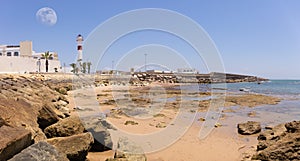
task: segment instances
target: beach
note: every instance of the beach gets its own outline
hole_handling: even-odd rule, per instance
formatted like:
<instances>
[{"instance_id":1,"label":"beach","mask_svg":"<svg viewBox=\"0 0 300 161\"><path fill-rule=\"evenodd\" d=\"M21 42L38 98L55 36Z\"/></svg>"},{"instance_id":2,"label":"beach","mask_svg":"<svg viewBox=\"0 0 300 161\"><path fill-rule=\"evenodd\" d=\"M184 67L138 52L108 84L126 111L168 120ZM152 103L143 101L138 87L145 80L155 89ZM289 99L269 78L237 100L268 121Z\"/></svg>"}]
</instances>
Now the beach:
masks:
<instances>
[{"instance_id":1,"label":"beach","mask_svg":"<svg viewBox=\"0 0 300 161\"><path fill-rule=\"evenodd\" d=\"M257 152L257 148L259 132L248 135L242 135L237 128L238 124L250 121L259 122L261 127L260 131L264 132L268 128L284 123L299 120L299 99L296 91L291 94L277 95L272 90L267 93L254 90L267 88L268 84L238 84L228 85L226 90L204 91L194 88L196 84L157 83L153 83L141 86L133 85L118 85L110 84L104 85L102 81L92 84L85 82L82 87L78 88L78 82L74 82L73 75L44 75L35 74L31 75L1 75L1 95L2 103L0 107L2 123L0 132L4 128L13 130L14 128L25 132L14 134L28 144L19 147L18 151L10 150L11 157L26 148L45 141L61 151L65 151L76 142L78 149L75 148L66 152L67 158L86 158L92 161L105 160L109 158L121 159L125 157L134 160L167 161L172 160L176 161L195 160L250 160ZM254 91L248 92L241 92L237 89L251 85ZM3 138L2 149L9 149L9 138ZM120 141L123 136L128 136L127 141ZM216 115L210 115L209 112L216 112ZM77 139L85 139L78 143ZM218 103L218 108L212 103ZM147 145L142 140L148 140ZM18 135L25 133L22 137ZM101 134L100 139L96 137ZM78 151L85 151L79 154ZM209 133L204 131L208 129ZM134 141L133 145L129 145Z\"/></svg>"},{"instance_id":2,"label":"beach","mask_svg":"<svg viewBox=\"0 0 300 161\"><path fill-rule=\"evenodd\" d=\"M257 142L256 137L259 135L247 136L239 135L236 127L238 122L244 122L250 120L254 120L262 122L269 125L273 125L279 122L272 122L272 119L263 117L263 114L256 112L255 108L273 108L271 107L264 107L264 105L275 105L280 102L281 99L257 94L232 93L227 97L227 101L225 101L225 106L218 121L219 126L213 128L212 132L204 139L199 139L199 133L204 122L205 114L207 107L204 107L207 100L200 101L199 105L200 107L198 113L196 114L192 124L188 129L185 134L172 144L159 151L146 154L148 160L154 160L218 160L222 157L222 160L243 160L250 159L250 157L255 151ZM107 118L111 123L121 129L132 133L145 134L161 130L158 125L162 123L166 126L168 126L168 122L176 116L176 108L166 105L166 109L160 112L161 117L154 117L151 119L143 120L133 119L122 114L118 115L114 112L112 116ZM89 153L88 158L91 160L96 160L103 155L103 156L107 157L115 152L111 151L112 152L94 153ZM133 120L137 124L131 125L125 125L126 120ZM206 93L196 97L204 97L210 95ZM107 94L106 97L102 97L103 100L110 98ZM104 91L109 91L106 87ZM102 96L106 95L101 92ZM101 91L101 87L97 90ZM102 101L100 100L100 106ZM191 99L190 102L194 102ZM105 108L105 105L101 107Z\"/></svg>"}]
</instances>

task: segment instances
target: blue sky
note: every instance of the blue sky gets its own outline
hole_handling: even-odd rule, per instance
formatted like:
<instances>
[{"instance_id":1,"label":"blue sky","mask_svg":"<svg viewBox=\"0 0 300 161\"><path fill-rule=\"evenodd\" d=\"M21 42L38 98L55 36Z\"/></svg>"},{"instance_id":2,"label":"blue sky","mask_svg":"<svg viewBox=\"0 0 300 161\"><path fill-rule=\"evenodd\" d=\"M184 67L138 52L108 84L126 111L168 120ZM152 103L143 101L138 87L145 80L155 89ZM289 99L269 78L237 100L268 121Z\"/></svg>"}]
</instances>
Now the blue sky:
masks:
<instances>
[{"instance_id":1,"label":"blue sky","mask_svg":"<svg viewBox=\"0 0 300 161\"><path fill-rule=\"evenodd\" d=\"M21 41L26 40L32 40L34 50L40 52L49 50L58 52L62 63L71 64L76 58L76 43L75 38L80 33L86 38L97 26L113 16L130 10L144 8L160 8L172 10L187 16L200 24L213 40L219 51L223 61L226 72L256 75L263 77L275 79L300 79L300 1L294 0L247 0L243 1L235 0L218 1L214 0L201 1L195 0L186 1L178 0L128 0L118 1L114 0L106 1L72 1L50 0L2 0L0 14L1 21L0 34L0 44L17 44ZM168 40L175 39L170 35L150 33L145 32L143 36L146 40L142 43L133 41L138 39L140 33L132 34L119 41L132 48L136 45L141 45L157 43L172 47L179 45L171 45ZM38 10L43 7L49 7L55 10L58 18L57 23L52 26L47 26L37 22L35 15ZM116 52L125 53L130 48L119 47L115 47L99 67L111 67L112 61L117 62L123 54L115 54ZM185 50L179 47L177 49L183 56L187 58L191 65L200 70L205 72L205 65L197 59L193 59L192 50ZM181 43L177 40L171 40Z\"/></svg>"}]
</instances>

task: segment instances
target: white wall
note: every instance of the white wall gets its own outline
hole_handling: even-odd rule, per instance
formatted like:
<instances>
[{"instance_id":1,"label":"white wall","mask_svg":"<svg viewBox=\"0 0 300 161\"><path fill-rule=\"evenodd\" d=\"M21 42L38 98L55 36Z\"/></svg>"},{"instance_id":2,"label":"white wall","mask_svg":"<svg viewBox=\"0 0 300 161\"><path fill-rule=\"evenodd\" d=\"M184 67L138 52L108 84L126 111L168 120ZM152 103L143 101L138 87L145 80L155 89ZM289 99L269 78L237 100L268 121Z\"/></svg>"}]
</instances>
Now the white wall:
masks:
<instances>
[{"instance_id":1,"label":"white wall","mask_svg":"<svg viewBox=\"0 0 300 161\"><path fill-rule=\"evenodd\" d=\"M0 73L20 73L37 72L38 70L38 66L37 59L29 58L31 57L18 57L10 56L12 57L4 56L0 56ZM48 66L49 71L47 72L53 72L55 71L54 68L57 68L59 72L60 70L61 64L60 66L60 61L56 60L48 60L49 62L49 68ZM46 72L45 69L45 60L41 59L41 72Z\"/></svg>"}]
</instances>

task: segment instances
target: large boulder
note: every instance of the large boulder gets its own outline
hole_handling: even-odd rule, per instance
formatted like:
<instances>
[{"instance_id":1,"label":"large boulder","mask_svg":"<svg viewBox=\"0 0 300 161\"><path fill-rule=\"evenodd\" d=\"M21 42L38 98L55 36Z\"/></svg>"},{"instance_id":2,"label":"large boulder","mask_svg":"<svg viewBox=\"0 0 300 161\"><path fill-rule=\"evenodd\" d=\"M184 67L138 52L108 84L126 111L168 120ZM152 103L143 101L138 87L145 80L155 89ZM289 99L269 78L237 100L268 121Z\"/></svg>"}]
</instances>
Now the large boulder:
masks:
<instances>
[{"instance_id":1,"label":"large boulder","mask_svg":"<svg viewBox=\"0 0 300 161\"><path fill-rule=\"evenodd\" d=\"M87 132L89 133L85 133L71 136L67 137L60 137L48 139L47 142L54 146L61 152L66 154L68 159L72 160L73 161L85 161L89 150L90 150L91 146L94 142L94 139L91 133Z\"/></svg>"},{"instance_id":2,"label":"large boulder","mask_svg":"<svg viewBox=\"0 0 300 161\"><path fill-rule=\"evenodd\" d=\"M278 125L273 128L270 128L260 134L258 137L257 153L252 157L252 159L257 160L267 161L268 160L300 160L300 130L299 132L300 126L299 121L293 121L295 122L290 122L286 124L282 124Z\"/></svg>"},{"instance_id":3,"label":"large boulder","mask_svg":"<svg viewBox=\"0 0 300 161\"><path fill-rule=\"evenodd\" d=\"M135 143L131 141L127 138L123 137L120 137L118 143L118 148L116 153L114 156L114 158L109 158L105 160L108 161L145 161L147 160L142 148L140 146L133 144Z\"/></svg>"},{"instance_id":4,"label":"large boulder","mask_svg":"<svg viewBox=\"0 0 300 161\"><path fill-rule=\"evenodd\" d=\"M79 134L84 132L84 127L81 122L79 118L75 116L72 116L61 120L54 124L45 128L44 132L48 138L57 137L62 137L74 135Z\"/></svg>"},{"instance_id":5,"label":"large boulder","mask_svg":"<svg viewBox=\"0 0 300 161\"><path fill-rule=\"evenodd\" d=\"M41 141L41 142L36 143L25 149L20 153L16 155L11 159L8 161L68 161L68 160L65 154L62 153L55 149L55 147L46 142Z\"/></svg>"},{"instance_id":6,"label":"large boulder","mask_svg":"<svg viewBox=\"0 0 300 161\"><path fill-rule=\"evenodd\" d=\"M104 119L102 119L98 117L89 117L87 118L83 118L83 123L86 130L92 133L93 137L95 138L94 143L91 150L93 151L97 151L99 152L111 149L113 145L110 133L108 130L116 130L111 124Z\"/></svg>"},{"instance_id":7,"label":"large boulder","mask_svg":"<svg viewBox=\"0 0 300 161\"><path fill-rule=\"evenodd\" d=\"M6 160L10 158L32 144L31 132L21 127L14 127L6 126L8 125L4 122L1 122L2 126L0 126L0 160Z\"/></svg>"},{"instance_id":8,"label":"large boulder","mask_svg":"<svg viewBox=\"0 0 300 161\"><path fill-rule=\"evenodd\" d=\"M249 121L245 123L240 123L237 125L238 131L239 134L246 135L250 135L258 133L261 131L261 126L259 122L251 121Z\"/></svg>"},{"instance_id":9,"label":"large boulder","mask_svg":"<svg viewBox=\"0 0 300 161\"><path fill-rule=\"evenodd\" d=\"M57 122L58 120L59 122L59 118L51 107L52 106L50 106L46 104L44 104L42 108L39 111L38 119L37 121L39 125L40 128L43 129L44 129L49 126Z\"/></svg>"}]
</instances>

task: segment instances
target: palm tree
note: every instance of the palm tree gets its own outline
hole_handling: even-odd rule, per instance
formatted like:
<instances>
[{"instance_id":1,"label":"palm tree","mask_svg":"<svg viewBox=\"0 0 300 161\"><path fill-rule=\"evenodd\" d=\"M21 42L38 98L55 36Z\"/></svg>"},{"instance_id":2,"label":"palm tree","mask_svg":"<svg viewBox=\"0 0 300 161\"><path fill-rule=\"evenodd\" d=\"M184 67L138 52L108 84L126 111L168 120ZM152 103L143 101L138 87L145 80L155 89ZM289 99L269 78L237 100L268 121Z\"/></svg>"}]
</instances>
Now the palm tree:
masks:
<instances>
[{"instance_id":1,"label":"palm tree","mask_svg":"<svg viewBox=\"0 0 300 161\"><path fill-rule=\"evenodd\" d=\"M48 51L43 54L42 55L42 59L43 57L46 61L45 64L46 68L46 72L48 72L48 65L49 67L48 59L52 57L52 54L48 53L50 52Z\"/></svg>"},{"instance_id":2,"label":"palm tree","mask_svg":"<svg viewBox=\"0 0 300 161\"><path fill-rule=\"evenodd\" d=\"M92 63L91 62L87 62L87 66L88 74L90 74L90 70Z\"/></svg>"},{"instance_id":3,"label":"palm tree","mask_svg":"<svg viewBox=\"0 0 300 161\"><path fill-rule=\"evenodd\" d=\"M83 62L82 67L82 71L85 75L86 71L87 63L85 62Z\"/></svg>"},{"instance_id":4,"label":"palm tree","mask_svg":"<svg viewBox=\"0 0 300 161\"><path fill-rule=\"evenodd\" d=\"M72 71L75 75L76 69L76 64L75 63L71 63L70 65L72 68L71 73Z\"/></svg>"}]
</instances>

